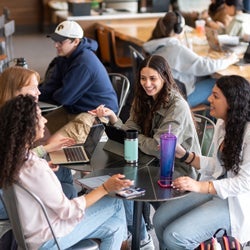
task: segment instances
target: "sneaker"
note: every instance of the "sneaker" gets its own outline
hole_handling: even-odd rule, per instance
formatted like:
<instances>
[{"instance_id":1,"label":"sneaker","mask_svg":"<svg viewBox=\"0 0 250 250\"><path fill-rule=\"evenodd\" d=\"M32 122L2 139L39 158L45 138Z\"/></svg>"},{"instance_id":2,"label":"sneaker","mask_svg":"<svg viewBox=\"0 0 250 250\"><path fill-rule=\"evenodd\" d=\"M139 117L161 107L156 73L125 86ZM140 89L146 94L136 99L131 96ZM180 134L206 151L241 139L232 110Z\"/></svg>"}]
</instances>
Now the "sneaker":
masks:
<instances>
[{"instance_id":1,"label":"sneaker","mask_svg":"<svg viewBox=\"0 0 250 250\"><path fill-rule=\"evenodd\" d=\"M140 250L153 250L155 249L152 237L149 233L148 235L148 239L146 240L141 241L140 246Z\"/></svg>"},{"instance_id":2,"label":"sneaker","mask_svg":"<svg viewBox=\"0 0 250 250\"><path fill-rule=\"evenodd\" d=\"M149 233L148 235L148 239L146 240L142 240L140 243L140 250L153 250L155 249L152 237ZM128 249L131 249L132 241L132 235L129 231L128 233L127 241L128 245Z\"/></svg>"}]
</instances>

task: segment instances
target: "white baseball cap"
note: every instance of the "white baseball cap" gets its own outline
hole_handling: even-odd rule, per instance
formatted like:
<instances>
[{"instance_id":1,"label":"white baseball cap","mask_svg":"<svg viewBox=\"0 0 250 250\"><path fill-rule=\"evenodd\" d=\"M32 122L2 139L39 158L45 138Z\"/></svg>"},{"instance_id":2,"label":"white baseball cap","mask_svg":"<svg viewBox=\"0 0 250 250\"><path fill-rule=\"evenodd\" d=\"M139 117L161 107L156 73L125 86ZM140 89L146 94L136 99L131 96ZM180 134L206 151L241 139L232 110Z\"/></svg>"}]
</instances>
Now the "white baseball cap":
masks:
<instances>
[{"instance_id":1,"label":"white baseball cap","mask_svg":"<svg viewBox=\"0 0 250 250\"><path fill-rule=\"evenodd\" d=\"M58 25L55 30L54 32L46 36L49 37L56 42L61 42L69 38L83 38L84 34L84 32L80 25L77 22L73 21L64 21L59 24Z\"/></svg>"}]
</instances>

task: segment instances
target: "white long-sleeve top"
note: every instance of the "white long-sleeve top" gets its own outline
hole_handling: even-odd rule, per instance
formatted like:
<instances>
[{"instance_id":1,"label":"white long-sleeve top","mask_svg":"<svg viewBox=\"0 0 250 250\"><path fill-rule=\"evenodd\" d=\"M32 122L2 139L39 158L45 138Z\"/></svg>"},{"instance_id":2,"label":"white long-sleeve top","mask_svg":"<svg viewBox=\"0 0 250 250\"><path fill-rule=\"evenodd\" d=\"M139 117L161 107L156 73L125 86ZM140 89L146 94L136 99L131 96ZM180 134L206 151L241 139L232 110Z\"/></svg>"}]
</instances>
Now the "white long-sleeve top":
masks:
<instances>
[{"instance_id":1,"label":"white long-sleeve top","mask_svg":"<svg viewBox=\"0 0 250 250\"><path fill-rule=\"evenodd\" d=\"M223 199L228 199L230 217L231 225L231 234L235 237L239 239L242 244L250 240L250 170L250 122L246 126L243 140L243 144L241 153L242 161L240 164L240 172L236 175L231 171L227 172L227 178L216 180L222 174L224 169L219 159L218 154L219 146L224 139L225 133L224 121L219 119L216 124L216 128L214 138L214 153L213 157L207 157L203 156L200 158L201 172L204 176L212 178L214 187L216 191L218 196Z\"/></svg>"},{"instance_id":2,"label":"white long-sleeve top","mask_svg":"<svg viewBox=\"0 0 250 250\"><path fill-rule=\"evenodd\" d=\"M198 55L181 43L181 41L174 37L168 37L166 38L156 39L146 42L143 46L144 50L150 54L155 54L163 56L167 61L172 71L174 78L182 82L186 86L187 95L189 95L193 92L195 88L195 84L197 77L206 76L210 75L218 71L225 69L234 62L227 58L219 59L213 59L206 57L200 56Z\"/></svg>"},{"instance_id":3,"label":"white long-sleeve top","mask_svg":"<svg viewBox=\"0 0 250 250\"><path fill-rule=\"evenodd\" d=\"M64 194L60 182L45 160L38 157L35 153L31 153L28 159L24 164L20 172L20 183L39 197L43 202L47 210L53 228L57 236L58 237L62 237L72 231L73 229L83 217L86 206L85 198L82 196L69 200ZM24 233L30 249L38 249L42 242L46 242L53 237L39 205L25 193L23 190L17 189L17 194L18 204L22 212L21 222L24 227Z\"/></svg>"}]
</instances>

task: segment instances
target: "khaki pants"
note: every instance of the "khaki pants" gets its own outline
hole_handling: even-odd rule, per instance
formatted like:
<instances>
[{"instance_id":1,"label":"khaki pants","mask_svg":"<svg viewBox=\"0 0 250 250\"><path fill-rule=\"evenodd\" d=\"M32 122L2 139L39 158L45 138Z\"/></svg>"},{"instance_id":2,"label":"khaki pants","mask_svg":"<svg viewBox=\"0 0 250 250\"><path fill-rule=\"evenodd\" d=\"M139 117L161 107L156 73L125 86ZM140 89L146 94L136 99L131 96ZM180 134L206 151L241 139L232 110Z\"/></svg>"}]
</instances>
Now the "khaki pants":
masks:
<instances>
[{"instance_id":1,"label":"khaki pants","mask_svg":"<svg viewBox=\"0 0 250 250\"><path fill-rule=\"evenodd\" d=\"M48 121L47 126L51 134L59 134L63 136L70 137L76 140L77 143L84 143L88 134L89 134L90 129L94 123L95 121L95 117L85 112L78 114L70 114L62 107L58 109L51 112L46 115L45 116L45 117ZM102 122L106 123L108 122L106 118L101 118Z\"/></svg>"}]
</instances>

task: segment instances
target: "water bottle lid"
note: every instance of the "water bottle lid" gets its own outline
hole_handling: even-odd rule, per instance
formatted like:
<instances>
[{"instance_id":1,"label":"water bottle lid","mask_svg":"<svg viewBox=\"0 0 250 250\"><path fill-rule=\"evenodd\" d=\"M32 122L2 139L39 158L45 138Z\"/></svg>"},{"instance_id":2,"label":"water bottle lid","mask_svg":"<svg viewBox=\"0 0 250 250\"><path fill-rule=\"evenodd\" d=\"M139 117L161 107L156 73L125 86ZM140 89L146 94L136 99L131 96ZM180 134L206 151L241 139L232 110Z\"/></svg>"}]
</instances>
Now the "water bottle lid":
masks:
<instances>
[{"instance_id":1,"label":"water bottle lid","mask_svg":"<svg viewBox=\"0 0 250 250\"><path fill-rule=\"evenodd\" d=\"M138 131L136 130L126 130L126 138L129 139L133 139L138 138Z\"/></svg>"}]
</instances>

